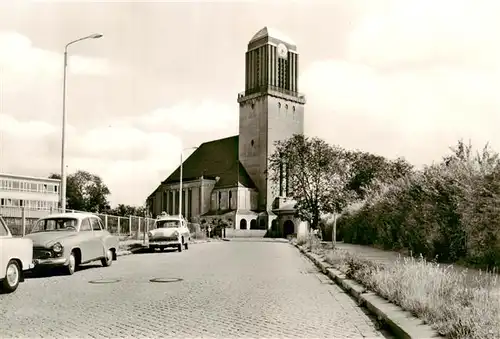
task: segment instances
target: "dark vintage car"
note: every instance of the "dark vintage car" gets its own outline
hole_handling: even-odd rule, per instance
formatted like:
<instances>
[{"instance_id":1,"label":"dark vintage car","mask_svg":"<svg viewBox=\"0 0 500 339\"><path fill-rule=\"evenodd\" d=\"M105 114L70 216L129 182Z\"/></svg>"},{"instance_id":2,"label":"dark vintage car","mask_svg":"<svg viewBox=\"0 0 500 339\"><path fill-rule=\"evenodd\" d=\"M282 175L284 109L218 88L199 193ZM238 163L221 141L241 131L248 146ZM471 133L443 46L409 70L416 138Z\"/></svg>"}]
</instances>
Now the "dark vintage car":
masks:
<instances>
[{"instance_id":1,"label":"dark vintage car","mask_svg":"<svg viewBox=\"0 0 500 339\"><path fill-rule=\"evenodd\" d=\"M63 213L61 214L53 214L38 220L34 226L30 234L25 236L33 241L33 262L35 265L35 269L41 269L49 267L62 267L67 274L73 274L79 265L100 260L103 266L107 267L111 265L113 260L117 259L116 252L119 247L119 239L104 229L102 221L98 216L88 213Z\"/></svg>"}]
</instances>

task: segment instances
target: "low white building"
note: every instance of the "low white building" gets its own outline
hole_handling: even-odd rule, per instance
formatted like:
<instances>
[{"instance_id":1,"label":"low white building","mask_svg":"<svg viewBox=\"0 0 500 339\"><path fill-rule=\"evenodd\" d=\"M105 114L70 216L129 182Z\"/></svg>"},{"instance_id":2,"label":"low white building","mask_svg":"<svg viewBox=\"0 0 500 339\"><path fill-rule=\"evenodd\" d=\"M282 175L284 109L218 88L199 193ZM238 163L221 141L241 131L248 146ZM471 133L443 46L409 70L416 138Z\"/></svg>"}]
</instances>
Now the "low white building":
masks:
<instances>
[{"instance_id":1,"label":"low white building","mask_svg":"<svg viewBox=\"0 0 500 339\"><path fill-rule=\"evenodd\" d=\"M0 173L0 214L9 215L14 210L19 210L23 207L28 210L49 210L58 208L59 198L60 180L54 179Z\"/></svg>"}]
</instances>

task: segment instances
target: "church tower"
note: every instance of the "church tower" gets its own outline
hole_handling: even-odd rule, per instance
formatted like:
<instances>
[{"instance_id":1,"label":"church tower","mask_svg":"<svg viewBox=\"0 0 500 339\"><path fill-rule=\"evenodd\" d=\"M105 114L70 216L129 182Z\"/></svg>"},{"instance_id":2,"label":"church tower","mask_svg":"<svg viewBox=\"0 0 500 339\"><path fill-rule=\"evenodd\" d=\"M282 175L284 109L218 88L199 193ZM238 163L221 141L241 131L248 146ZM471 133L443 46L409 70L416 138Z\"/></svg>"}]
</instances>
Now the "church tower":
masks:
<instances>
[{"instance_id":1,"label":"church tower","mask_svg":"<svg viewBox=\"0 0 500 339\"><path fill-rule=\"evenodd\" d=\"M239 124L239 159L259 190L258 207L260 212L269 212L275 197L286 192L277 192L275 186L267 177L268 165L268 158L274 153L274 141L287 139L293 135L304 133L304 114L305 96L299 93L298 78L299 55L295 44L291 39L272 29L265 27L254 35L248 44L245 62L245 91L238 96L238 102L240 107Z\"/></svg>"}]
</instances>

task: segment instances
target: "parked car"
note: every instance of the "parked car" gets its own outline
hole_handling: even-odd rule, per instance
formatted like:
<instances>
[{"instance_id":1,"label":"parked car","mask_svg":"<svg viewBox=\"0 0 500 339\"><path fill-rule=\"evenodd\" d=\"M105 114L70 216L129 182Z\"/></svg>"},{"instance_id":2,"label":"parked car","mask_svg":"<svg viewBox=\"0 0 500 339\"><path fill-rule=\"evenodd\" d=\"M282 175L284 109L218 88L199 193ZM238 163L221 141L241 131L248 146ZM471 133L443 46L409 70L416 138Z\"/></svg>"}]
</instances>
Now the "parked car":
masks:
<instances>
[{"instance_id":1,"label":"parked car","mask_svg":"<svg viewBox=\"0 0 500 339\"><path fill-rule=\"evenodd\" d=\"M0 215L0 288L3 292L10 293L14 292L18 287L19 283L24 281L24 272L32 268L33 268L32 257L33 259L33 244L30 239L18 238L13 237L3 218Z\"/></svg>"},{"instance_id":2,"label":"parked car","mask_svg":"<svg viewBox=\"0 0 500 339\"><path fill-rule=\"evenodd\" d=\"M119 239L104 229L102 221L98 216L88 213L64 213L60 214L53 214L38 220L29 234L25 236L33 241L33 257L36 270L51 267L62 267L68 275L73 274L79 265L95 261L100 260L103 266L111 266L113 260L117 259L116 252L119 247Z\"/></svg>"},{"instance_id":3,"label":"parked car","mask_svg":"<svg viewBox=\"0 0 500 339\"><path fill-rule=\"evenodd\" d=\"M169 247L175 247L180 253L184 247L187 251L190 238L190 233L185 219L179 216L172 216L164 213L156 219L152 230L148 232L148 236L149 248L154 250L154 249L158 248L162 250Z\"/></svg>"}]
</instances>

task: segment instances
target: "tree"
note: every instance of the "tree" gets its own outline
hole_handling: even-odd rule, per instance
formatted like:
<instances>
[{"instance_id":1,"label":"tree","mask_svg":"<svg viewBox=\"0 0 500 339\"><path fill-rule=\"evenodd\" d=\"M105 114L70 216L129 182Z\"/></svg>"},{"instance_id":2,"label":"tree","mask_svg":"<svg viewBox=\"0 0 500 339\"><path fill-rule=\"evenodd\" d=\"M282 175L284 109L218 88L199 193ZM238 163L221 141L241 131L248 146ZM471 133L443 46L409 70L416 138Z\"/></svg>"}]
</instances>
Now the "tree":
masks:
<instances>
[{"instance_id":1,"label":"tree","mask_svg":"<svg viewBox=\"0 0 500 339\"><path fill-rule=\"evenodd\" d=\"M75 173L68 175L67 180L66 194L67 206L68 209L93 212L101 212L109 209L109 204L107 197L110 193L108 187L103 183L102 179L98 176L85 171L80 170ZM55 179L61 179L61 176L57 174L51 174L48 178Z\"/></svg>"},{"instance_id":2,"label":"tree","mask_svg":"<svg viewBox=\"0 0 500 339\"><path fill-rule=\"evenodd\" d=\"M351 172L349 181L346 188L355 192L359 200L364 200L370 192L379 191L385 185L389 184L413 171L413 166L403 158L399 158L395 160L389 160L383 157L366 152L356 151L348 151L347 156L351 165L350 168Z\"/></svg>"},{"instance_id":3,"label":"tree","mask_svg":"<svg viewBox=\"0 0 500 339\"><path fill-rule=\"evenodd\" d=\"M366 152L355 151L346 152L351 164L351 176L348 181L347 188L355 192L360 199L365 199L367 189L371 186L375 178L387 168L387 162L384 157L371 154Z\"/></svg>"},{"instance_id":4,"label":"tree","mask_svg":"<svg viewBox=\"0 0 500 339\"><path fill-rule=\"evenodd\" d=\"M345 151L339 147L330 145L318 138L308 138L302 135L295 135L288 139L274 143L276 148L269 160L269 177L275 186L280 185L280 173L289 173L284 176L288 179L289 194L296 202L296 216L303 220L308 221L313 229L319 228L320 216L327 213L340 213L352 199L351 191L345 189L349 179L349 160Z\"/></svg>"},{"instance_id":5,"label":"tree","mask_svg":"<svg viewBox=\"0 0 500 339\"><path fill-rule=\"evenodd\" d=\"M108 213L112 215L123 216L123 217L132 215L133 216L145 217L146 215L146 208L143 206L134 206L122 204L118 204L115 208L109 210Z\"/></svg>"}]
</instances>

